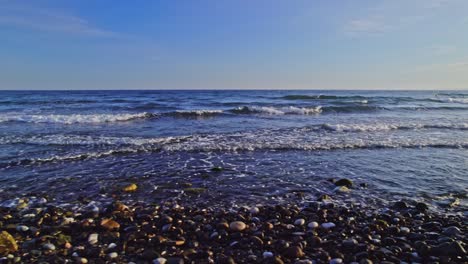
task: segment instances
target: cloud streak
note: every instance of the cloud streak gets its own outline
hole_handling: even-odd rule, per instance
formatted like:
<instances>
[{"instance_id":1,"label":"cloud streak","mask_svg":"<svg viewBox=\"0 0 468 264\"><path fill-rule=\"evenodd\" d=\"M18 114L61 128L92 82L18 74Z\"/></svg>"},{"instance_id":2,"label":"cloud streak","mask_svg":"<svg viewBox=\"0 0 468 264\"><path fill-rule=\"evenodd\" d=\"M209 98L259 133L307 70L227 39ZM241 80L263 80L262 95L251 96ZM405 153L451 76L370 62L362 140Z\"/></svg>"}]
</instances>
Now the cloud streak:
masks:
<instances>
[{"instance_id":1,"label":"cloud streak","mask_svg":"<svg viewBox=\"0 0 468 264\"><path fill-rule=\"evenodd\" d=\"M0 4L0 27L9 28L14 27L29 30L48 32L57 32L65 34L98 37L114 37L118 35L117 33L105 30L93 25L88 21L77 16L63 12L62 10L32 7L28 6L9 6L4 4Z\"/></svg>"},{"instance_id":2,"label":"cloud streak","mask_svg":"<svg viewBox=\"0 0 468 264\"><path fill-rule=\"evenodd\" d=\"M389 30L390 28L389 26L384 24L383 22L376 18L366 18L362 19L356 19L349 21L349 22L345 27L345 32L352 35L363 34L376 34L383 33Z\"/></svg>"}]
</instances>

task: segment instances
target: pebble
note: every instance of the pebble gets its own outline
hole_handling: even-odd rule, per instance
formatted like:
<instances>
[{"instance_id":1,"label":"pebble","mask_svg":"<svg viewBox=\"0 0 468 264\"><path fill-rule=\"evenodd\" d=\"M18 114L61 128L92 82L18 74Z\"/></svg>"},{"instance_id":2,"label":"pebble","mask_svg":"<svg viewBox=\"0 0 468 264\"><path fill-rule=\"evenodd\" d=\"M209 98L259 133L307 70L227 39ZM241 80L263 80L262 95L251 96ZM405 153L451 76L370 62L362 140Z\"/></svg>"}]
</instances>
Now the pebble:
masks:
<instances>
[{"instance_id":1,"label":"pebble","mask_svg":"<svg viewBox=\"0 0 468 264\"><path fill-rule=\"evenodd\" d=\"M111 259L117 258L118 257L118 253L114 252L112 252L108 254L108 257Z\"/></svg>"},{"instance_id":2,"label":"pebble","mask_svg":"<svg viewBox=\"0 0 468 264\"><path fill-rule=\"evenodd\" d=\"M154 260L153 259L153 264L166 264L167 262L168 261L164 258L160 257L161 258L158 258Z\"/></svg>"},{"instance_id":3,"label":"pebble","mask_svg":"<svg viewBox=\"0 0 468 264\"><path fill-rule=\"evenodd\" d=\"M264 252L263 253L263 258L270 258L274 256L274 254L272 252L266 251Z\"/></svg>"},{"instance_id":4,"label":"pebble","mask_svg":"<svg viewBox=\"0 0 468 264\"><path fill-rule=\"evenodd\" d=\"M331 259L329 263L332 264L342 264L343 262L344 261L340 258L333 258L335 259Z\"/></svg>"},{"instance_id":5,"label":"pebble","mask_svg":"<svg viewBox=\"0 0 468 264\"><path fill-rule=\"evenodd\" d=\"M288 248L287 248L283 254L285 257L293 259L298 258L300 258L304 256L304 254L301 248L297 246L293 246Z\"/></svg>"},{"instance_id":6,"label":"pebble","mask_svg":"<svg viewBox=\"0 0 468 264\"><path fill-rule=\"evenodd\" d=\"M306 221L304 220L306 219L297 219L296 221L295 219L294 225L300 226L304 225Z\"/></svg>"},{"instance_id":7,"label":"pebble","mask_svg":"<svg viewBox=\"0 0 468 264\"><path fill-rule=\"evenodd\" d=\"M345 193L350 192L350 189L348 187L344 186L339 186L333 189L335 190L332 191L340 193Z\"/></svg>"},{"instance_id":8,"label":"pebble","mask_svg":"<svg viewBox=\"0 0 468 264\"><path fill-rule=\"evenodd\" d=\"M461 234L462 232L458 227L454 226L450 226L448 227L443 229L442 234L449 236L455 236Z\"/></svg>"},{"instance_id":9,"label":"pebble","mask_svg":"<svg viewBox=\"0 0 468 264\"><path fill-rule=\"evenodd\" d=\"M29 230L29 227L24 225L18 225L16 228L16 230L21 232L25 232Z\"/></svg>"},{"instance_id":10,"label":"pebble","mask_svg":"<svg viewBox=\"0 0 468 264\"><path fill-rule=\"evenodd\" d=\"M317 228L318 226L319 228L319 224L316 222L311 222L308 224L308 228L313 229Z\"/></svg>"},{"instance_id":11,"label":"pebble","mask_svg":"<svg viewBox=\"0 0 468 264\"><path fill-rule=\"evenodd\" d=\"M400 232L403 234L409 234L410 233L410 229L407 227L400 227Z\"/></svg>"},{"instance_id":12,"label":"pebble","mask_svg":"<svg viewBox=\"0 0 468 264\"><path fill-rule=\"evenodd\" d=\"M108 249L113 249L114 248L118 246L114 243L110 243L108 246Z\"/></svg>"},{"instance_id":13,"label":"pebble","mask_svg":"<svg viewBox=\"0 0 468 264\"><path fill-rule=\"evenodd\" d=\"M250 213L253 215L255 215L259 213L260 211L261 210L257 207L253 207L250 209Z\"/></svg>"},{"instance_id":14,"label":"pebble","mask_svg":"<svg viewBox=\"0 0 468 264\"><path fill-rule=\"evenodd\" d=\"M334 184L337 186L341 186L352 187L353 183L351 180L347 179L341 179L337 181Z\"/></svg>"},{"instance_id":15,"label":"pebble","mask_svg":"<svg viewBox=\"0 0 468 264\"><path fill-rule=\"evenodd\" d=\"M51 243L46 243L42 245L43 249L48 250L52 250L52 251L56 249L55 245Z\"/></svg>"},{"instance_id":16,"label":"pebble","mask_svg":"<svg viewBox=\"0 0 468 264\"><path fill-rule=\"evenodd\" d=\"M335 224L331 222L326 222L328 223L322 223L322 224L321 226L326 229L330 229L335 227L336 226Z\"/></svg>"},{"instance_id":17,"label":"pebble","mask_svg":"<svg viewBox=\"0 0 468 264\"><path fill-rule=\"evenodd\" d=\"M234 231L238 232L242 231L246 228L246 224L244 222L240 221L233 221L235 222L231 222L229 226L232 231Z\"/></svg>"},{"instance_id":18,"label":"pebble","mask_svg":"<svg viewBox=\"0 0 468 264\"><path fill-rule=\"evenodd\" d=\"M92 245L97 244L98 242L98 234L94 233L92 234L90 234L88 238L88 243Z\"/></svg>"}]
</instances>

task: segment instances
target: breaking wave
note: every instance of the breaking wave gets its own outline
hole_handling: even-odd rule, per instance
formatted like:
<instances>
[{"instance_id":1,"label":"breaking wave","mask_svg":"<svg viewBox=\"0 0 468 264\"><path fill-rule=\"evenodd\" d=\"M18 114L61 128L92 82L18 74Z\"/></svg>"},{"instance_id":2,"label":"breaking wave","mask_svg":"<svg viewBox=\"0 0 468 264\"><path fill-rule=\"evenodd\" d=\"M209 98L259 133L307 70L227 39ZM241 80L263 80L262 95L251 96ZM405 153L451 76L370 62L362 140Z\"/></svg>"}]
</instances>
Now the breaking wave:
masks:
<instances>
[{"instance_id":1,"label":"breaking wave","mask_svg":"<svg viewBox=\"0 0 468 264\"><path fill-rule=\"evenodd\" d=\"M131 113L119 114L78 114L64 115L58 114L42 115L14 114L0 114L0 123L5 122L15 122L38 123L55 123L64 124L87 123L99 123L120 122L133 120L138 119L142 119L153 118L159 115L153 113L143 112L144 113L129 114Z\"/></svg>"},{"instance_id":2,"label":"breaking wave","mask_svg":"<svg viewBox=\"0 0 468 264\"><path fill-rule=\"evenodd\" d=\"M294 114L303 115L318 114L322 112L322 107L320 106L307 108L305 107L296 107L292 106L284 107L277 107L257 106L245 106L239 107L230 111L237 114L262 114L277 115Z\"/></svg>"}]
</instances>

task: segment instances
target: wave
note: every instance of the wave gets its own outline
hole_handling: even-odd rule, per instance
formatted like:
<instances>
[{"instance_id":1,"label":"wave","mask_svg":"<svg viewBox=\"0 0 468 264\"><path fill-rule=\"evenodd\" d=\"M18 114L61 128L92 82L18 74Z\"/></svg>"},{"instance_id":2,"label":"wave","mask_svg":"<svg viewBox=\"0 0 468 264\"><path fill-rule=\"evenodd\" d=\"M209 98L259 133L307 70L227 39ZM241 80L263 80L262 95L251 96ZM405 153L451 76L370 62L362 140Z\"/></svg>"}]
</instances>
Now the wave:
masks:
<instances>
[{"instance_id":1,"label":"wave","mask_svg":"<svg viewBox=\"0 0 468 264\"><path fill-rule=\"evenodd\" d=\"M166 114L169 115L179 117L201 117L205 116L207 116L205 117L218 115L224 113L224 111L222 110L177 110L177 111L170 113Z\"/></svg>"},{"instance_id":2,"label":"wave","mask_svg":"<svg viewBox=\"0 0 468 264\"><path fill-rule=\"evenodd\" d=\"M368 99L368 97L362 96L344 96L326 95L288 95L281 97L278 99L291 100L329 100L344 99L363 100Z\"/></svg>"},{"instance_id":3,"label":"wave","mask_svg":"<svg viewBox=\"0 0 468 264\"><path fill-rule=\"evenodd\" d=\"M379 131L402 130L411 130L434 129L462 130L468 130L468 123L456 124L396 124L379 123L375 124L323 124L319 126L320 128L328 131L343 132L372 132Z\"/></svg>"},{"instance_id":4,"label":"wave","mask_svg":"<svg viewBox=\"0 0 468 264\"><path fill-rule=\"evenodd\" d=\"M242 106L244 107L239 107L231 110L232 113L241 114L258 114L279 115L294 114L301 115L305 115L318 114L322 112L322 106L312 107L296 107L292 106L284 107L278 107L256 106Z\"/></svg>"},{"instance_id":5,"label":"wave","mask_svg":"<svg viewBox=\"0 0 468 264\"><path fill-rule=\"evenodd\" d=\"M371 141L358 140L346 142L308 142L288 141L284 142L278 141L252 141L248 140L242 141L237 140L233 141L229 137L225 138L215 137L194 136L190 140L183 142L164 145L164 144L151 145L147 146L134 146L101 151L62 155L54 155L42 158L27 158L14 161L0 163L0 168L8 168L16 166L37 165L48 163L67 162L79 161L105 158L111 156L128 155L140 153L175 152L179 151L190 152L241 152L264 151L326 151L349 150L363 150L394 149L398 148L405 149L433 148L454 149L468 149L468 142L430 142L420 141L410 142L406 140L400 141L381 141L377 142L370 140Z\"/></svg>"},{"instance_id":6,"label":"wave","mask_svg":"<svg viewBox=\"0 0 468 264\"><path fill-rule=\"evenodd\" d=\"M143 112L144 113L129 114L131 113L119 114L79 114L63 115L59 114L39 115L35 114L31 115L25 114L0 114L0 123L7 122L14 122L37 123L54 123L65 124L88 123L99 123L120 122L133 120L138 119L144 119L157 117L158 115L153 113Z\"/></svg>"},{"instance_id":7,"label":"wave","mask_svg":"<svg viewBox=\"0 0 468 264\"><path fill-rule=\"evenodd\" d=\"M82 146L135 146L164 145L178 143L191 139L194 136L160 137L123 137L101 136L80 135L58 134L50 135L10 135L0 136L0 145L22 144L39 145L60 145L67 146L71 145ZM284 129L260 131L259 134L270 133L283 134L281 135L286 136L294 132L300 135L311 131L316 132L336 133L353 132L382 132L394 130L426 130L430 129L441 130L468 130L468 123L461 123L457 124L447 123L432 124L414 123L408 123L404 124L398 123L378 123L356 124L336 124L324 123L300 128Z\"/></svg>"},{"instance_id":8,"label":"wave","mask_svg":"<svg viewBox=\"0 0 468 264\"><path fill-rule=\"evenodd\" d=\"M444 103L453 103L464 104L468 104L468 98L452 98L448 97L450 98L442 98L434 99Z\"/></svg>"}]
</instances>

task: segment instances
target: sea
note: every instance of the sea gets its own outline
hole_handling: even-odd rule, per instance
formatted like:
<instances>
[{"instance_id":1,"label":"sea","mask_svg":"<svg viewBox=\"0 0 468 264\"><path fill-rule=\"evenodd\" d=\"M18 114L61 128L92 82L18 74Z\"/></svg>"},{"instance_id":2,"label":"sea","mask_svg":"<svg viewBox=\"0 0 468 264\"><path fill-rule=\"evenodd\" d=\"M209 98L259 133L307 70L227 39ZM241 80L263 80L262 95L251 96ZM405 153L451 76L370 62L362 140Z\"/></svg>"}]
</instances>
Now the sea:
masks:
<instances>
[{"instance_id":1,"label":"sea","mask_svg":"<svg viewBox=\"0 0 468 264\"><path fill-rule=\"evenodd\" d=\"M115 198L156 203L169 199L183 199L212 206L238 206L273 203L309 203L326 194L331 200L371 207L389 206L395 201L424 202L434 211L466 215L468 200L468 91L269 90L89 90L83 91L0 91L0 205L11 203L22 197L45 197L60 206L85 200L103 204ZM353 188L336 190L332 180L343 178L353 180ZM138 191L130 194L118 194L121 187L130 183L138 184Z\"/></svg>"}]
</instances>

